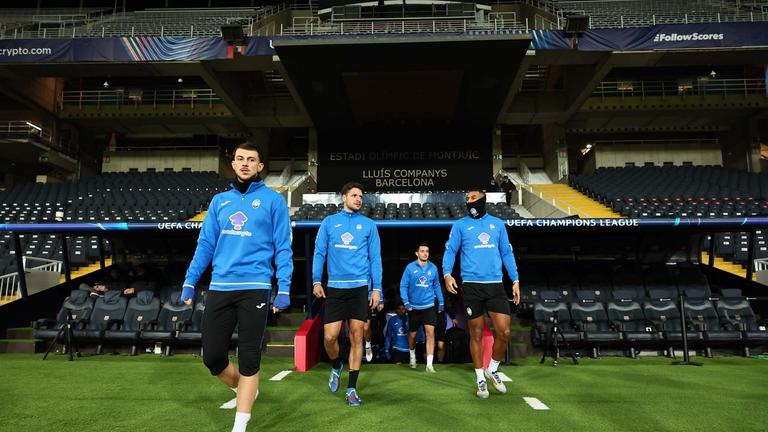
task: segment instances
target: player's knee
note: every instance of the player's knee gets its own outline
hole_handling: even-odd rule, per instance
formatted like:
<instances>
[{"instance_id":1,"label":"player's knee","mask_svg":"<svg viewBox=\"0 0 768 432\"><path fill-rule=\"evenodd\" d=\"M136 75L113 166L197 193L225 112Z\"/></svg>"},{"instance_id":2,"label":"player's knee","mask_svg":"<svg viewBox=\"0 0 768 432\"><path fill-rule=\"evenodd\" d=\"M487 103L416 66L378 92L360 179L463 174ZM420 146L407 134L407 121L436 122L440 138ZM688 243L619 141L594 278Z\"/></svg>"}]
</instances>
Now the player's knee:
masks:
<instances>
[{"instance_id":1,"label":"player's knee","mask_svg":"<svg viewBox=\"0 0 768 432\"><path fill-rule=\"evenodd\" d=\"M497 337L505 341L509 339L510 335L510 331L508 327L505 329L497 330L496 333Z\"/></svg>"},{"instance_id":2,"label":"player's knee","mask_svg":"<svg viewBox=\"0 0 768 432\"><path fill-rule=\"evenodd\" d=\"M204 351L203 360L204 364L209 370L212 375L217 376L221 374L225 370L229 363L227 352L222 355L219 353L209 353L209 351Z\"/></svg>"},{"instance_id":3,"label":"player's knee","mask_svg":"<svg viewBox=\"0 0 768 432\"><path fill-rule=\"evenodd\" d=\"M338 339L338 335L335 335L326 333L324 336L324 340L326 344L332 344L336 343Z\"/></svg>"},{"instance_id":4,"label":"player's knee","mask_svg":"<svg viewBox=\"0 0 768 432\"><path fill-rule=\"evenodd\" d=\"M239 359L239 372L241 376L250 377L254 375L259 372L260 368L260 356L251 356L245 357L241 356Z\"/></svg>"},{"instance_id":5,"label":"player's knee","mask_svg":"<svg viewBox=\"0 0 768 432\"><path fill-rule=\"evenodd\" d=\"M478 327L474 327L470 329L470 336L473 340L477 341L481 341L482 339L484 328L481 326Z\"/></svg>"}]
</instances>

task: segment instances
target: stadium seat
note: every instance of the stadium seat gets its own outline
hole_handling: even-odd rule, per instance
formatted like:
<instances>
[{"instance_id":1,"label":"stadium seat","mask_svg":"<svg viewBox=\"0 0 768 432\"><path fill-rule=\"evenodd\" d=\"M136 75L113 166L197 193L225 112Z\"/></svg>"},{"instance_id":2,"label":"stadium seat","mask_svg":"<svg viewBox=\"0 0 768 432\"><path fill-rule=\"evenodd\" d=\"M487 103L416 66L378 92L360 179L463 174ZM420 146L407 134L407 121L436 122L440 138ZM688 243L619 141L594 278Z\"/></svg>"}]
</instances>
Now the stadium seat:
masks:
<instances>
[{"instance_id":1,"label":"stadium seat","mask_svg":"<svg viewBox=\"0 0 768 432\"><path fill-rule=\"evenodd\" d=\"M73 332L75 338L80 341L94 342L98 344L97 350L97 354L101 354L104 332L116 328L121 324L124 318L128 300L118 291L106 291L103 296L98 298L95 302L93 310L89 319L83 323L85 323L84 327L76 329Z\"/></svg>"},{"instance_id":2,"label":"stadium seat","mask_svg":"<svg viewBox=\"0 0 768 432\"><path fill-rule=\"evenodd\" d=\"M153 325L158 316L160 309L160 300L154 296L154 292L150 291L141 291L136 293L135 297L131 298L128 302L123 321L119 324L118 328L113 330L107 329L104 334L104 341L107 342L131 344L131 355L137 355L137 344L140 340L140 334L142 330L149 328Z\"/></svg>"},{"instance_id":3,"label":"stadium seat","mask_svg":"<svg viewBox=\"0 0 768 432\"><path fill-rule=\"evenodd\" d=\"M89 291L79 290L72 290L70 295L64 301L55 321L43 319L39 320L35 323L35 337L44 340L51 340L56 337L61 325L65 324L69 320L76 327L90 318L94 305L94 301L89 295Z\"/></svg>"},{"instance_id":4,"label":"stadium seat","mask_svg":"<svg viewBox=\"0 0 768 432\"><path fill-rule=\"evenodd\" d=\"M708 293L700 289L690 288L685 291L685 298L684 303L686 320L698 331L702 334L702 338L708 358L712 356L711 348L715 346L738 345L742 342L741 333L730 323L726 321L721 321L714 306L708 297Z\"/></svg>"},{"instance_id":5,"label":"stadium seat","mask_svg":"<svg viewBox=\"0 0 768 432\"><path fill-rule=\"evenodd\" d=\"M716 304L716 309L721 321L726 323L731 327L741 332L745 357L750 355L750 348L762 345L768 344L768 332L765 324L758 324L755 314L746 298L742 296L741 290L737 289L721 289L720 297Z\"/></svg>"},{"instance_id":6,"label":"stadium seat","mask_svg":"<svg viewBox=\"0 0 768 432\"><path fill-rule=\"evenodd\" d=\"M160 342L165 344L165 356L171 355L171 347L176 338L176 334L183 329L186 325L190 324L193 312L193 307L180 301L181 292L175 291L169 295L169 299L164 303L157 319L152 325L150 329L146 329L142 331L140 337L142 341L151 342Z\"/></svg>"},{"instance_id":7,"label":"stadium seat","mask_svg":"<svg viewBox=\"0 0 768 432\"><path fill-rule=\"evenodd\" d=\"M191 318L188 323L185 323L184 329L177 333L177 341L190 344L200 344L202 339L201 337L202 317L204 313L207 296L207 291L202 291L197 296Z\"/></svg>"},{"instance_id":8,"label":"stadium seat","mask_svg":"<svg viewBox=\"0 0 768 432\"><path fill-rule=\"evenodd\" d=\"M540 299L534 306L534 315L535 325L532 329L532 336L534 343L540 346L549 346L552 342L552 330L556 321L562 336L558 338L558 342L575 343L579 342L581 338L579 333L573 328L570 314L567 306L565 302L561 301L560 293L554 291L548 290L540 293Z\"/></svg>"},{"instance_id":9,"label":"stadium seat","mask_svg":"<svg viewBox=\"0 0 768 432\"><path fill-rule=\"evenodd\" d=\"M592 352L592 357L596 358L599 354L600 347L618 344L621 339L621 335L615 329L609 320L603 303L596 301L595 295L593 290L579 290L577 293L578 302L571 303L571 316L577 328L582 334L582 341Z\"/></svg>"}]
</instances>

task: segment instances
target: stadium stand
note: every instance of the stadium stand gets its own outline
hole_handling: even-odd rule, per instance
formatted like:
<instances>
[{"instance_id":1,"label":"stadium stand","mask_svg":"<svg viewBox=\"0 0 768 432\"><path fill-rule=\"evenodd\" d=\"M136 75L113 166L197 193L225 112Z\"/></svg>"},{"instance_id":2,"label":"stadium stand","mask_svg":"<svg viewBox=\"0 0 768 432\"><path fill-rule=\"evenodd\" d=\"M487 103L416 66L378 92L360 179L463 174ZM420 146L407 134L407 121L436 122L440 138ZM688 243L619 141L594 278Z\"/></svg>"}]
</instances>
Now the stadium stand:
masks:
<instances>
[{"instance_id":1,"label":"stadium stand","mask_svg":"<svg viewBox=\"0 0 768 432\"><path fill-rule=\"evenodd\" d=\"M466 206L462 203L455 202L449 203L440 202L436 203L389 203L378 203L374 205L365 202L361 210L362 214L376 220L414 220L427 219L431 220L446 219L458 219L466 215ZM304 204L291 216L291 220L321 220L327 216L338 212L343 204L338 204ZM522 218L515 209L503 203L488 203L486 207L488 213L502 219L517 219Z\"/></svg>"},{"instance_id":2,"label":"stadium stand","mask_svg":"<svg viewBox=\"0 0 768 432\"><path fill-rule=\"evenodd\" d=\"M768 16L764 9L749 4L745 2L693 0L675 0L671 1L659 0L601 0L595 1L560 1L552 2L552 7L559 16L577 15L589 15L591 28L610 28L645 27L660 24L679 24L762 21L768 20Z\"/></svg>"}]
</instances>

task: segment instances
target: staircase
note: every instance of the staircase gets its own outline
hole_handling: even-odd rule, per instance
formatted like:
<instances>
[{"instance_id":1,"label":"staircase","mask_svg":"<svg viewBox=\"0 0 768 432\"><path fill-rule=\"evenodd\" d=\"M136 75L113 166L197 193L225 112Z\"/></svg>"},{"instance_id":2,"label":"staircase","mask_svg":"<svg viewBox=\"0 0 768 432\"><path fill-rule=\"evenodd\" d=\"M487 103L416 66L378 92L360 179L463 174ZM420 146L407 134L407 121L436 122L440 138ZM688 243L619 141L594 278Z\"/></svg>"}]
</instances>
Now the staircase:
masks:
<instances>
[{"instance_id":1,"label":"staircase","mask_svg":"<svg viewBox=\"0 0 768 432\"><path fill-rule=\"evenodd\" d=\"M715 256L714 259L714 267L720 270L733 274L742 278L746 278L746 269L742 265L725 260L721 257ZM703 251L701 253L700 262L705 265L708 265L709 261L709 256L707 252ZM753 272L752 278L753 282L757 280L755 273Z\"/></svg>"},{"instance_id":2,"label":"staircase","mask_svg":"<svg viewBox=\"0 0 768 432\"><path fill-rule=\"evenodd\" d=\"M6 332L6 339L0 339L0 353L37 353L45 351L45 345L44 341L34 338L34 329L30 327L23 328L8 328Z\"/></svg>"},{"instance_id":3,"label":"staircase","mask_svg":"<svg viewBox=\"0 0 768 432\"><path fill-rule=\"evenodd\" d=\"M282 313L274 320L270 320L270 324L267 328L265 334L266 348L263 355L278 357L294 357L294 337L299 328L305 320L306 316L305 312L294 312L290 313Z\"/></svg>"},{"instance_id":4,"label":"staircase","mask_svg":"<svg viewBox=\"0 0 768 432\"><path fill-rule=\"evenodd\" d=\"M201 212L189 219L189 221L197 222L201 222L204 220L205 216L207 213L207 211L201 211Z\"/></svg>"},{"instance_id":5,"label":"staircase","mask_svg":"<svg viewBox=\"0 0 768 432\"><path fill-rule=\"evenodd\" d=\"M73 269L70 274L71 279L73 280L99 270L101 269L100 262L95 262L97 263L92 263L87 266ZM112 265L112 258L105 258L105 268ZM65 283L66 279L64 275L61 275L59 281L61 283Z\"/></svg>"},{"instance_id":6,"label":"staircase","mask_svg":"<svg viewBox=\"0 0 768 432\"><path fill-rule=\"evenodd\" d=\"M554 204L561 209L567 211L571 214L577 215L581 218L621 218L622 216L601 203L585 195L566 184L536 184L531 186L531 191L537 195L541 194L543 199L549 201L551 204L554 199Z\"/></svg>"}]
</instances>

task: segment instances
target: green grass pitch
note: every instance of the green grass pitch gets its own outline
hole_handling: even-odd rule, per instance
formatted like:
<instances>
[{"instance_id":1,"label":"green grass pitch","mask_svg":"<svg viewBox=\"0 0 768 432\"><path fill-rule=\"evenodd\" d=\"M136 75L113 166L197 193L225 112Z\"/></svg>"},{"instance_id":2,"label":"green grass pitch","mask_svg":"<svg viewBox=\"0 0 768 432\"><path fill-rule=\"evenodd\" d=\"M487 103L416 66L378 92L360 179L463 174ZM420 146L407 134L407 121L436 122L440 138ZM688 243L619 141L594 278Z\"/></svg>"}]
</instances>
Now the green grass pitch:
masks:
<instances>
[{"instance_id":1,"label":"green grass pitch","mask_svg":"<svg viewBox=\"0 0 768 432\"><path fill-rule=\"evenodd\" d=\"M437 365L438 375L394 365L364 365L357 385L364 405L355 409L344 404L343 389L337 394L327 392L328 365L321 364L308 373L291 373L281 381L268 381L270 377L293 366L290 359L265 358L262 363L261 394L255 404L249 430L300 431L351 431L362 432L388 430L498 431L700 431L704 430L765 431L768 423L768 361L734 357L703 359L704 367L671 366L668 358L619 358L583 359L577 367L565 358L557 369L531 358L500 369L513 379L505 396L492 390L489 400L478 400L474 394L474 373L469 365ZM235 413L217 408L234 394L209 374L199 358L184 354L167 358L146 354L137 357L117 356L86 356L71 363L58 354L43 363L42 355L0 354L0 431L229 431ZM536 397L551 409L534 411L522 397Z\"/></svg>"}]
</instances>

